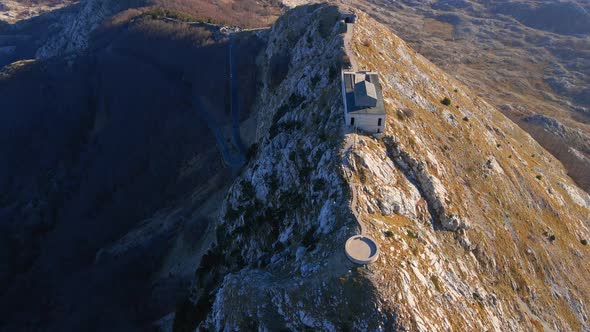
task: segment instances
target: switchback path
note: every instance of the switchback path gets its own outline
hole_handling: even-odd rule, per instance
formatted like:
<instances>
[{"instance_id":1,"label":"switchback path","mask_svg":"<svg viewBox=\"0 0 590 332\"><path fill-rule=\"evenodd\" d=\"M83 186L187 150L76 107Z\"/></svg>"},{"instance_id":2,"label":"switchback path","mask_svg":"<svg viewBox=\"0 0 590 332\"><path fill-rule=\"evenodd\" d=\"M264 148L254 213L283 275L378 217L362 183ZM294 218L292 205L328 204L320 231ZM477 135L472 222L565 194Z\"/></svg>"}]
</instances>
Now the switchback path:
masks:
<instances>
[{"instance_id":1,"label":"switchback path","mask_svg":"<svg viewBox=\"0 0 590 332\"><path fill-rule=\"evenodd\" d=\"M204 120L216 139L220 152L225 163L231 168L233 172L237 172L245 162L245 157L240 154L238 155L232 155L225 141L223 134L221 133L220 126L212 115L207 111L204 103L201 96L193 96L192 100L193 106L201 118Z\"/></svg>"},{"instance_id":2,"label":"switchback path","mask_svg":"<svg viewBox=\"0 0 590 332\"><path fill-rule=\"evenodd\" d=\"M240 130L240 111L239 88L237 76L237 66L235 62L234 49L234 35L232 32L229 36L228 50L229 64L230 101L230 110L232 118L232 130L234 142L243 158L245 159L246 149L241 139Z\"/></svg>"}]
</instances>

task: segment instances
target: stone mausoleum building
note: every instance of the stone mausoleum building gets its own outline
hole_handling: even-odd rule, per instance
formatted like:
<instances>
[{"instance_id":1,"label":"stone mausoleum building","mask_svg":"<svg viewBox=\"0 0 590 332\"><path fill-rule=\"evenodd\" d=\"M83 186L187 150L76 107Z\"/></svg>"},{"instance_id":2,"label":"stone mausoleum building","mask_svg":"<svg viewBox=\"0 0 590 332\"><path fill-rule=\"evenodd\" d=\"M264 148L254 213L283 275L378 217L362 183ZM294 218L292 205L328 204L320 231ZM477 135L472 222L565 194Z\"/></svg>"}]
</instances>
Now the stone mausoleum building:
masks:
<instances>
[{"instance_id":1,"label":"stone mausoleum building","mask_svg":"<svg viewBox=\"0 0 590 332\"><path fill-rule=\"evenodd\" d=\"M345 121L346 125L356 128L368 133L376 134L384 132L386 116L381 86L377 72L368 72L364 71L358 72L352 72L342 71L342 86L345 116Z\"/></svg>"}]
</instances>

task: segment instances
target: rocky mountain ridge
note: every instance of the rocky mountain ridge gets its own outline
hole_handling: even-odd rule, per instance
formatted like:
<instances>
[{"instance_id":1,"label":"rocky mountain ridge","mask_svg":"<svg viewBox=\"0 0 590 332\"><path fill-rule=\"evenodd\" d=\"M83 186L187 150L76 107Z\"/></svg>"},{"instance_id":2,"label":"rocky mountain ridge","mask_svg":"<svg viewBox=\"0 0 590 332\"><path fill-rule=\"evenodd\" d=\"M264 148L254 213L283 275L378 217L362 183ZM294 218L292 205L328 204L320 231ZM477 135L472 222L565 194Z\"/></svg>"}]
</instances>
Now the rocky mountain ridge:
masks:
<instances>
[{"instance_id":1,"label":"rocky mountain ridge","mask_svg":"<svg viewBox=\"0 0 590 332\"><path fill-rule=\"evenodd\" d=\"M590 296L586 278L588 253L590 197L573 183L560 163L513 122L413 50L382 25L360 11L351 46L360 68L379 71L389 119L383 140L348 132L342 126L342 104L338 75L343 54L343 25L338 19L338 8L327 5L306 5L291 10L273 26L261 64L266 73L257 109L259 146L255 156L229 191L217 227L217 245L203 258L189 296L176 313L175 330L291 329L342 330L525 330L538 329L577 330L589 328L587 302ZM377 262L364 268L353 265L343 254L344 241L358 230L351 208L355 208L367 227L368 234L378 241L382 252ZM356 191L357 207L350 207L351 190ZM289 72L280 72L278 64L288 64ZM451 100L450 106L440 102L445 96Z\"/></svg>"}]
</instances>

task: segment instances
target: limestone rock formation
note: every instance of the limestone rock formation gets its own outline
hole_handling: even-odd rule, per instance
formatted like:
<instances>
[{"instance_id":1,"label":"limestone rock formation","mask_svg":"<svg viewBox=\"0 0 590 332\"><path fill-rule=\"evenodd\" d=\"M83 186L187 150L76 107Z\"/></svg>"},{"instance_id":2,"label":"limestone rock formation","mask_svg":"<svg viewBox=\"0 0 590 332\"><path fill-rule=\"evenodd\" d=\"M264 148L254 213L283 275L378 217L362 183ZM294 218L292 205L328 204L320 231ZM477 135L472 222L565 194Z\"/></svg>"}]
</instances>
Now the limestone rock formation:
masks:
<instances>
[{"instance_id":1,"label":"limestone rock formation","mask_svg":"<svg viewBox=\"0 0 590 332\"><path fill-rule=\"evenodd\" d=\"M78 12L60 16L58 24L61 26L61 31L50 37L46 43L37 50L36 57L41 58L46 58L60 54L64 54L81 51L88 46L90 34L108 17L115 12L116 6L113 5L110 0L88 0L82 2Z\"/></svg>"}]
</instances>

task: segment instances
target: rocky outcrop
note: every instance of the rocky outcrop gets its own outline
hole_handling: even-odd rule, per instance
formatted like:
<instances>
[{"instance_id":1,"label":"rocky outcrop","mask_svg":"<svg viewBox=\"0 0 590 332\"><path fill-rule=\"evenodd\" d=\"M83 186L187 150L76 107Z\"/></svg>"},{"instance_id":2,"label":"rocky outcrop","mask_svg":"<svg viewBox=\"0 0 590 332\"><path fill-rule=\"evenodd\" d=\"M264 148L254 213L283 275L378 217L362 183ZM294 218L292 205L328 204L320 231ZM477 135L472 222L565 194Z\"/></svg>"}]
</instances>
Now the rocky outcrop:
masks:
<instances>
[{"instance_id":1,"label":"rocky outcrop","mask_svg":"<svg viewBox=\"0 0 590 332\"><path fill-rule=\"evenodd\" d=\"M54 11L67 6L71 5L75 2L71 0L44 0L32 2L17 1L11 0L3 0L0 4L0 23L5 22L12 24L49 12Z\"/></svg>"},{"instance_id":2,"label":"rocky outcrop","mask_svg":"<svg viewBox=\"0 0 590 332\"><path fill-rule=\"evenodd\" d=\"M82 2L78 12L70 13L66 13L60 16L58 24L61 28L60 32L53 35L37 51L36 58L46 58L58 55L81 51L87 48L91 32L95 30L102 22L116 11L117 6L113 5L110 0L88 0Z\"/></svg>"}]
</instances>

